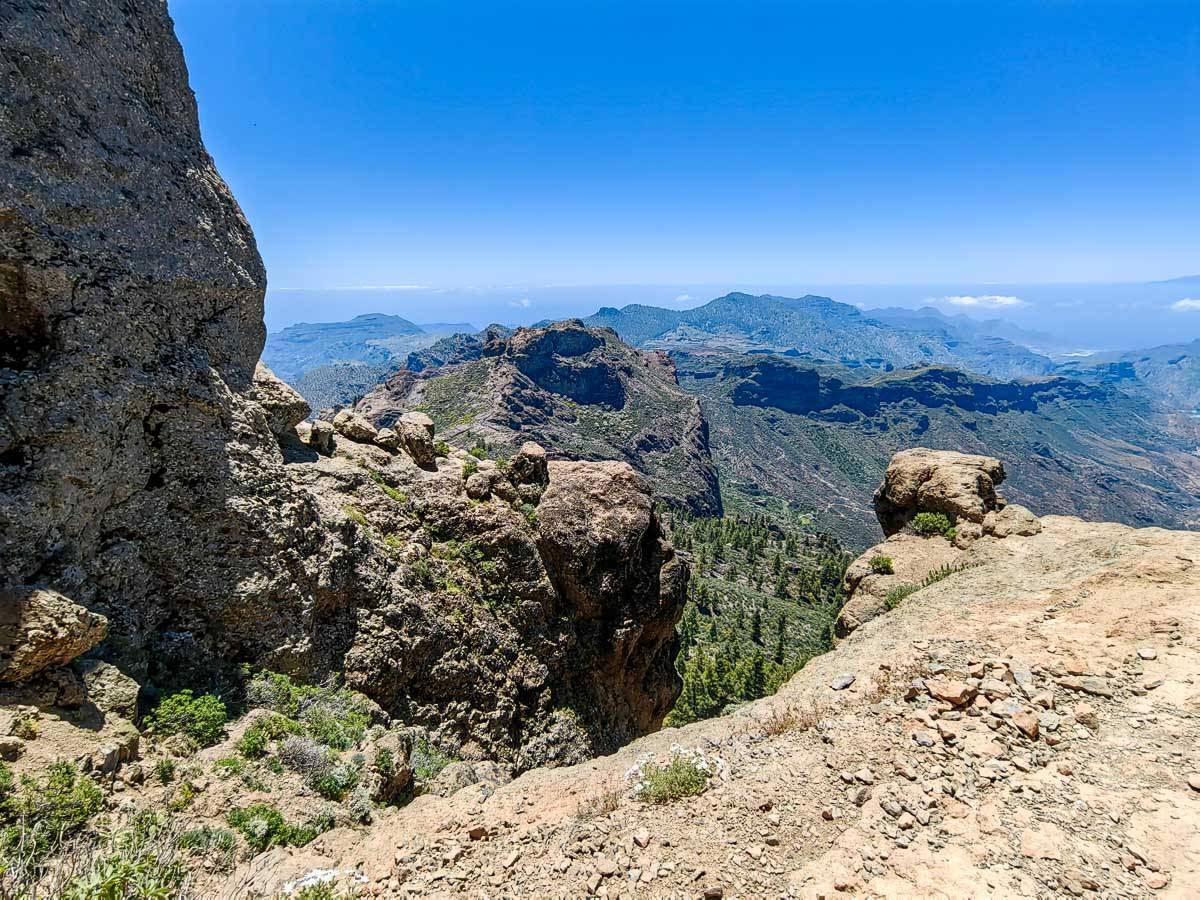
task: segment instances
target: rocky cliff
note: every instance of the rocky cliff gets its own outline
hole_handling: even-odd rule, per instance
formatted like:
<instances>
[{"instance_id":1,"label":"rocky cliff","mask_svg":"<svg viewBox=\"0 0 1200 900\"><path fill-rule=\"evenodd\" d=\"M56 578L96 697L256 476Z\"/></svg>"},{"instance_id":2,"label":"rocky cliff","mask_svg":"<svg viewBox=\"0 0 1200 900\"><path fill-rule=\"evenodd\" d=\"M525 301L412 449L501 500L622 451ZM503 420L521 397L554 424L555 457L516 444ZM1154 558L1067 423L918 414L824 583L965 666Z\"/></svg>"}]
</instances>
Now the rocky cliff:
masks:
<instances>
[{"instance_id":1,"label":"rocky cliff","mask_svg":"<svg viewBox=\"0 0 1200 900\"><path fill-rule=\"evenodd\" d=\"M60 667L85 648L148 693L186 685L237 693L240 663L267 666L310 682L337 675L406 721L421 723L468 755L496 757L523 766L607 751L660 723L679 689L672 663L687 571L654 513L648 488L626 465L530 464L511 478L495 471L468 493L471 459L434 457L431 427L419 421L383 435L351 416L296 433L308 405L256 362L263 345L264 272L249 226L203 148L182 55L162 0L18 2L0 6L0 333L3 418L0 422L0 586L14 615L3 621L5 680L23 682L24 698L91 710L77 670ZM26 654L20 645L56 640L36 625L48 616L69 626L56 648ZM63 683L50 692L30 688L30 677Z\"/></svg>"},{"instance_id":2,"label":"rocky cliff","mask_svg":"<svg viewBox=\"0 0 1200 900\"><path fill-rule=\"evenodd\" d=\"M545 444L551 453L562 458L624 460L646 475L662 497L699 515L721 514L720 490L708 443L708 425L697 400L679 389L672 361L664 354L633 350L607 328L585 328L577 319L509 333L491 328L477 337L462 336L410 357L408 367L366 395L356 407L363 415L384 426L409 409L428 413L451 442L468 445L478 441L507 453L531 437Z\"/></svg>"},{"instance_id":3,"label":"rocky cliff","mask_svg":"<svg viewBox=\"0 0 1200 900\"><path fill-rule=\"evenodd\" d=\"M979 525L969 566L946 574L854 630L835 650L812 661L775 695L721 717L648 736L609 756L581 766L529 772L507 785L471 784L446 797L424 797L383 817L372 829L331 831L297 856L275 850L243 866L226 883L227 896L271 891L305 876L345 884L375 895L822 897L1191 897L1200 881L1200 752L1195 675L1199 662L1200 535L1046 516L1010 531L994 493L995 460L924 453L897 459L880 491L913 512L949 511ZM908 565L908 543L893 543L896 570ZM912 538L951 546L944 535Z\"/></svg>"}]
</instances>

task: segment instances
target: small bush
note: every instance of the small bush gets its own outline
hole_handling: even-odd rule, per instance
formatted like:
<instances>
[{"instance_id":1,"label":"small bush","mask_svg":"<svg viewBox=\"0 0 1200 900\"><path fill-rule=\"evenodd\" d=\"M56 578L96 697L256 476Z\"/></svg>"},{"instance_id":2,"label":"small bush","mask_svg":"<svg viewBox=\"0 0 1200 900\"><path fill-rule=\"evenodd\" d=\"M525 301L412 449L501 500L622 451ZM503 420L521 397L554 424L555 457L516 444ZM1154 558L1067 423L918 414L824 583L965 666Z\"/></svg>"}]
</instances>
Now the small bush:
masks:
<instances>
[{"instance_id":1,"label":"small bush","mask_svg":"<svg viewBox=\"0 0 1200 900\"><path fill-rule=\"evenodd\" d=\"M0 810L0 857L17 853L36 861L56 849L61 842L82 830L103 805L103 794L94 782L77 771L71 763L60 761L50 765L42 782L28 776L22 777L19 790L14 785L11 772L6 768L0 780L5 786L0 790L5 795Z\"/></svg>"},{"instance_id":2,"label":"small bush","mask_svg":"<svg viewBox=\"0 0 1200 900\"><path fill-rule=\"evenodd\" d=\"M941 513L927 512L920 512L911 519L910 525L916 533L925 536L941 535L953 539L953 524L947 516Z\"/></svg>"},{"instance_id":3,"label":"small bush","mask_svg":"<svg viewBox=\"0 0 1200 900\"><path fill-rule=\"evenodd\" d=\"M423 782L427 782L436 778L447 766L456 761L454 757L444 753L434 746L425 737L418 737L413 743L409 762L416 779Z\"/></svg>"},{"instance_id":4,"label":"small bush","mask_svg":"<svg viewBox=\"0 0 1200 900\"><path fill-rule=\"evenodd\" d=\"M868 563L873 574L894 574L893 561L891 557L878 555L871 558Z\"/></svg>"},{"instance_id":5,"label":"small bush","mask_svg":"<svg viewBox=\"0 0 1200 900\"><path fill-rule=\"evenodd\" d=\"M153 772L155 779L164 785L169 783L175 777L176 765L174 760L170 758L161 758L155 762Z\"/></svg>"},{"instance_id":6,"label":"small bush","mask_svg":"<svg viewBox=\"0 0 1200 900\"><path fill-rule=\"evenodd\" d=\"M677 754L667 766L660 766L655 763L648 763L642 771L642 781L637 791L636 798L646 803L663 804L699 794L706 789L708 781L707 776L694 759Z\"/></svg>"},{"instance_id":7,"label":"small bush","mask_svg":"<svg viewBox=\"0 0 1200 900\"><path fill-rule=\"evenodd\" d=\"M468 478L473 474L477 472L479 468L477 461L473 460L468 460L464 463L462 471L462 476L464 479Z\"/></svg>"},{"instance_id":8,"label":"small bush","mask_svg":"<svg viewBox=\"0 0 1200 900\"><path fill-rule=\"evenodd\" d=\"M145 720L150 732L155 735L161 737L177 734L185 734L203 747L217 743L221 738L227 718L226 707L220 699L210 693L196 697L189 688L164 697L157 707Z\"/></svg>"},{"instance_id":9,"label":"small bush","mask_svg":"<svg viewBox=\"0 0 1200 900\"><path fill-rule=\"evenodd\" d=\"M480 445L476 445L469 450L470 455L478 459L484 459L488 458L488 452L486 447Z\"/></svg>"},{"instance_id":10,"label":"small bush","mask_svg":"<svg viewBox=\"0 0 1200 900\"><path fill-rule=\"evenodd\" d=\"M303 730L299 723L277 713L263 718L248 728L236 744L237 751L246 759L260 759L267 755L270 743L285 735L298 733Z\"/></svg>"},{"instance_id":11,"label":"small bush","mask_svg":"<svg viewBox=\"0 0 1200 900\"><path fill-rule=\"evenodd\" d=\"M363 712L339 702L322 701L314 704L301 713L301 720L308 734L320 743L338 750L350 749L361 741L370 722L369 717Z\"/></svg>"},{"instance_id":12,"label":"small bush","mask_svg":"<svg viewBox=\"0 0 1200 900\"><path fill-rule=\"evenodd\" d=\"M325 776L332 767L335 758L331 752L311 738L294 734L285 739L279 746L278 757L286 768L302 775L307 779L314 782Z\"/></svg>"},{"instance_id":13,"label":"small bush","mask_svg":"<svg viewBox=\"0 0 1200 900\"><path fill-rule=\"evenodd\" d=\"M909 584L904 584L893 588L886 594L884 604L886 609L891 610L895 609L907 598L919 590L920 586Z\"/></svg>"},{"instance_id":14,"label":"small bush","mask_svg":"<svg viewBox=\"0 0 1200 900\"><path fill-rule=\"evenodd\" d=\"M251 847L260 852L272 846L302 846L312 841L317 835L317 830L310 826L299 826L287 823L279 811L268 804L258 803L244 809L232 809L227 815L227 821L230 826L241 833Z\"/></svg>"},{"instance_id":15,"label":"small bush","mask_svg":"<svg viewBox=\"0 0 1200 900\"><path fill-rule=\"evenodd\" d=\"M450 453L450 446L443 440L439 440L434 443L434 450L435 456L442 457L448 457Z\"/></svg>"},{"instance_id":16,"label":"small bush","mask_svg":"<svg viewBox=\"0 0 1200 900\"><path fill-rule=\"evenodd\" d=\"M206 825L185 831L180 837L179 844L181 848L203 855L208 855L215 852L228 853L236 847L236 837L233 832L227 829Z\"/></svg>"},{"instance_id":17,"label":"small bush","mask_svg":"<svg viewBox=\"0 0 1200 900\"><path fill-rule=\"evenodd\" d=\"M353 766L340 762L331 765L325 773L312 782L312 787L323 797L329 800L340 801L353 789L358 785L358 772Z\"/></svg>"},{"instance_id":18,"label":"small bush","mask_svg":"<svg viewBox=\"0 0 1200 900\"><path fill-rule=\"evenodd\" d=\"M14 736L26 741L32 741L38 738L40 731L40 727L36 714L32 715L21 715L15 722L12 727L11 731Z\"/></svg>"},{"instance_id":19,"label":"small bush","mask_svg":"<svg viewBox=\"0 0 1200 900\"><path fill-rule=\"evenodd\" d=\"M318 742L337 749L348 749L361 741L370 721L360 696L345 688L297 684L285 675L262 671L247 685L247 702L252 706L271 710L283 717L281 721L271 720L262 723L272 737L277 738L285 734L305 733Z\"/></svg>"}]
</instances>

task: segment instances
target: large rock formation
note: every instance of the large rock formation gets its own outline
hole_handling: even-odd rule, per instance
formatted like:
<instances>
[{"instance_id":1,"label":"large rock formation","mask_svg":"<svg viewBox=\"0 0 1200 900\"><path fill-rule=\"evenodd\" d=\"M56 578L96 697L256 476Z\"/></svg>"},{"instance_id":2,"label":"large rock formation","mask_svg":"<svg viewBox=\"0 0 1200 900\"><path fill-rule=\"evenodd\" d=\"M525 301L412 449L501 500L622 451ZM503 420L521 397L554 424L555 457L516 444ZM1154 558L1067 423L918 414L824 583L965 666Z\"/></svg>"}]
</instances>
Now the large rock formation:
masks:
<instances>
[{"instance_id":1,"label":"large rock formation","mask_svg":"<svg viewBox=\"0 0 1200 900\"><path fill-rule=\"evenodd\" d=\"M888 465L883 481L875 493L875 510L886 539L867 550L847 568L844 583L846 600L836 624L836 634L844 636L902 602L909 594L949 574L976 564L972 546L981 539L996 540L1015 535L1032 536L1042 530L1040 519L1023 506L1007 504L995 489L1005 478L1003 464L995 458L916 447L896 454ZM954 528L945 534L916 533L909 525L919 513L940 513Z\"/></svg>"},{"instance_id":2,"label":"large rock formation","mask_svg":"<svg viewBox=\"0 0 1200 900\"><path fill-rule=\"evenodd\" d=\"M493 327L478 336L459 336L410 357L406 368L367 394L357 405L357 410L379 425L391 425L407 410L420 409L432 416L447 439L462 444L480 441L506 452L514 450L532 436L558 458L626 461L648 477L665 501L703 515L718 515L722 508L719 485L708 442L708 425L698 401L679 388L673 363L665 354L633 350L608 328L587 328L576 319L536 328L523 328L513 332Z\"/></svg>"},{"instance_id":3,"label":"large rock formation","mask_svg":"<svg viewBox=\"0 0 1200 900\"><path fill-rule=\"evenodd\" d=\"M270 666L310 680L338 673L398 715L427 725L473 754L497 756L524 765L601 751L658 724L678 689L668 634L681 609L686 573L652 512L646 487L608 469L582 465L533 487L499 478L483 503L466 496L463 458L433 460L429 433L386 440L348 414L336 430L321 422L296 434L307 404L256 362L263 345L264 270L248 225L203 147L181 53L162 0L20 1L0 5L0 396L0 589L47 592L108 622L108 638L92 653L145 686L235 683L240 662ZM542 492L554 502L543 512L565 533L548 541L538 525ZM609 484L616 478L623 491L590 490L575 497L563 485ZM62 664L87 641L37 659ZM574 521L611 523L612 534L567 526ZM573 593L580 566L588 570L586 599ZM629 503L638 515L613 515L613 502Z\"/></svg>"}]
</instances>

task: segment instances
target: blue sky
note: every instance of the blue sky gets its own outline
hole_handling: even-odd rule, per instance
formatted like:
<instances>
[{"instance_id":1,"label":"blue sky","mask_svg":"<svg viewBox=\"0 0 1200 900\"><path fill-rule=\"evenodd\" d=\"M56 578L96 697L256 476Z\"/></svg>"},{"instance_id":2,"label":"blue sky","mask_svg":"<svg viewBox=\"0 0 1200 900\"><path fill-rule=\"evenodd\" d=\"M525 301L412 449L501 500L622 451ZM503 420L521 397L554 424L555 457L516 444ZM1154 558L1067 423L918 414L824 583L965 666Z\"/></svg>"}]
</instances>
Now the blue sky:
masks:
<instances>
[{"instance_id":1,"label":"blue sky","mask_svg":"<svg viewBox=\"0 0 1200 900\"><path fill-rule=\"evenodd\" d=\"M1200 272L1200 3L1190 2L692 2L381 2L377 0L170 0L198 99L204 138L254 226L274 290L413 284L451 289L537 285L719 284L724 285L1142 281Z\"/></svg>"}]
</instances>

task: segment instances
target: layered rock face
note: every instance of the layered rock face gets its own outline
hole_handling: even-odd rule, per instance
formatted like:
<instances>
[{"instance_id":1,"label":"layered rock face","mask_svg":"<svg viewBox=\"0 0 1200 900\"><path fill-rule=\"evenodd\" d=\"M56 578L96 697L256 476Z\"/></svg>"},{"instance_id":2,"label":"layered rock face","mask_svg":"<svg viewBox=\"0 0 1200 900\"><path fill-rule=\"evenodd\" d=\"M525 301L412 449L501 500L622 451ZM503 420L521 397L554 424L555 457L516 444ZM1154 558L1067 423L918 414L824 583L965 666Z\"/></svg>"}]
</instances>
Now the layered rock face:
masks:
<instances>
[{"instance_id":1,"label":"layered rock face","mask_svg":"<svg viewBox=\"0 0 1200 900\"><path fill-rule=\"evenodd\" d=\"M665 500L699 515L719 515L722 508L719 484L709 445L708 425L698 401L679 388L673 363L665 354L631 349L608 328L588 328L575 319L540 328L522 328L513 333L492 327L481 337L461 336L409 357L408 367L366 395L355 408L378 425L390 425L408 409L427 412L450 439L460 442L477 440L502 449L514 449L532 435L558 458L626 461L650 478Z\"/></svg>"},{"instance_id":2,"label":"layered rock face","mask_svg":"<svg viewBox=\"0 0 1200 900\"><path fill-rule=\"evenodd\" d=\"M308 405L256 362L263 344L264 271L249 227L203 147L181 52L162 1L14 3L0 7L0 341L3 417L0 426L0 590L55 598L107 624L107 638L90 653L147 687L220 685L248 661L314 680L338 673L394 713L422 723L472 752L526 765L603 751L658 724L679 688L671 663L687 574L651 509L648 489L630 474L580 464L539 484L498 484L482 501L466 494L468 458L433 459L431 433L392 433L321 422L297 435ZM86 627L31 655L5 651L8 658L62 662L91 645ZM566 527L572 516L582 522L610 522L612 533ZM566 534L546 543L538 519L543 514ZM619 502L641 512L613 519L608 505ZM602 486L576 498L561 483Z\"/></svg>"}]
</instances>

